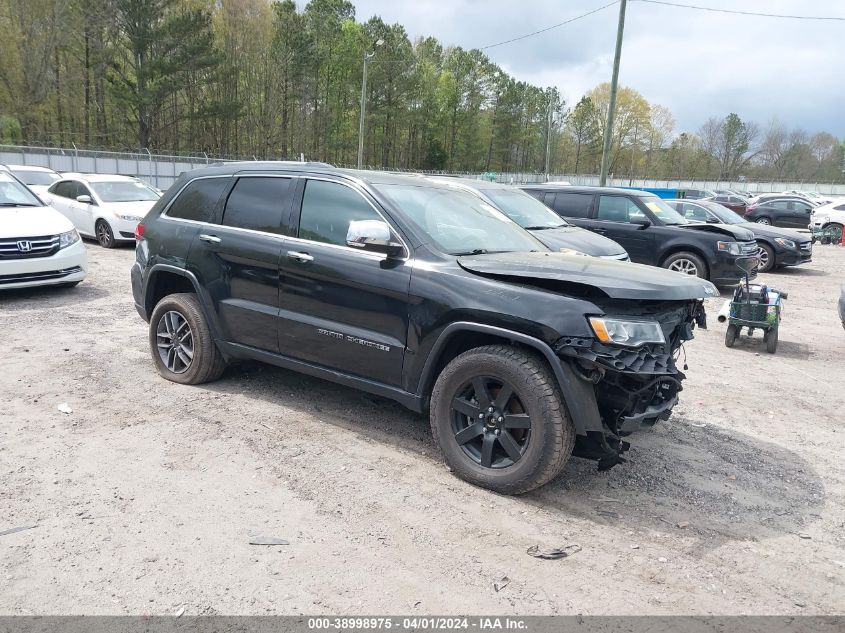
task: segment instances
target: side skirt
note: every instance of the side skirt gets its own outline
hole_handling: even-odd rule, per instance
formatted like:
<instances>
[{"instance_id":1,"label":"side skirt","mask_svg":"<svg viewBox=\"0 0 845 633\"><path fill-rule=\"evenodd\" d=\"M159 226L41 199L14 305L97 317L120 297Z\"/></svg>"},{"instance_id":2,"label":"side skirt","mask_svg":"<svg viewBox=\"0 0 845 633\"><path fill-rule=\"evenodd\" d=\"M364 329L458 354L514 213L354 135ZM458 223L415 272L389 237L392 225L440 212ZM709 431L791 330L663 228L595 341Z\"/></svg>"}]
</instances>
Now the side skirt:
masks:
<instances>
[{"instance_id":1,"label":"side skirt","mask_svg":"<svg viewBox=\"0 0 845 633\"><path fill-rule=\"evenodd\" d=\"M227 358L238 359L251 359L330 381L359 390L390 399L415 412L421 413L423 409L423 399L415 394L410 393L396 387L364 378L348 374L282 355L257 349L246 345L217 341L217 345L220 350Z\"/></svg>"}]
</instances>

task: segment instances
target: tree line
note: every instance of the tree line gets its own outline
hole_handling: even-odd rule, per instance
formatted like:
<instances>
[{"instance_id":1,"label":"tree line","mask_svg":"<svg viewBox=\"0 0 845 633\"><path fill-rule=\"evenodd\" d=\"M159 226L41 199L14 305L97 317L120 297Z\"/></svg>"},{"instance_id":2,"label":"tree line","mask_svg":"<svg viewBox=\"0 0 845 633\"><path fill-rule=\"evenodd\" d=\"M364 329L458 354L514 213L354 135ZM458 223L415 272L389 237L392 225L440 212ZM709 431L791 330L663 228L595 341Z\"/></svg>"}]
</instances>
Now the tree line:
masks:
<instances>
[{"instance_id":1,"label":"tree line","mask_svg":"<svg viewBox=\"0 0 845 633\"><path fill-rule=\"evenodd\" d=\"M547 157L551 173L594 173L598 171L610 86L599 84L573 105L566 102L557 88L534 86L509 75L480 51L444 45L431 36L411 41L402 24L387 24L377 17L359 23L349 0L311 0L301 9L291 0L0 0L0 141L122 150L145 148L158 152L205 153L216 157L305 158L347 165L356 163L359 106L364 54L374 53L369 63L364 163L378 168L465 171L544 171ZM842 179L843 144L831 134L792 129L775 119L763 128L732 113L707 120L698 130L678 133L671 111L625 86L619 92L611 148L611 172L619 178L775 178L829 181Z\"/></svg>"}]
</instances>

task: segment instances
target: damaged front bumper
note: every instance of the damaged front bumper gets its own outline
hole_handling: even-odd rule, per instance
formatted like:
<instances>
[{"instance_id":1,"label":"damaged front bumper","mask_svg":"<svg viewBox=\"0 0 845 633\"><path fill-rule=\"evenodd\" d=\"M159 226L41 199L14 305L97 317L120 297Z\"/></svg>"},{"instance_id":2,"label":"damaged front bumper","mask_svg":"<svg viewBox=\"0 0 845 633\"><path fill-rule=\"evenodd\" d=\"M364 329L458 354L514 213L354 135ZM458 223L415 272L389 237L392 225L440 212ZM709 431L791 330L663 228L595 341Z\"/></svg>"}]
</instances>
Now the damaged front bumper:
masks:
<instances>
[{"instance_id":1,"label":"damaged front bumper","mask_svg":"<svg viewBox=\"0 0 845 633\"><path fill-rule=\"evenodd\" d=\"M590 405L580 403L582 410L573 415L578 433L574 455L598 460L600 469L606 469L625 460L621 457L629 445L622 438L644 427L650 427L659 421L668 419L677 401L685 376L677 367L675 358L684 342L693 338L693 329L696 324L706 327L702 302L696 301L678 305L658 305L637 316L646 316L659 322L664 333L666 344L647 344L634 348L603 344L593 339L574 337L561 337L553 347L560 361L569 367L582 387L588 385L592 396ZM584 406L594 406L597 412L596 416L583 416Z\"/></svg>"}]
</instances>

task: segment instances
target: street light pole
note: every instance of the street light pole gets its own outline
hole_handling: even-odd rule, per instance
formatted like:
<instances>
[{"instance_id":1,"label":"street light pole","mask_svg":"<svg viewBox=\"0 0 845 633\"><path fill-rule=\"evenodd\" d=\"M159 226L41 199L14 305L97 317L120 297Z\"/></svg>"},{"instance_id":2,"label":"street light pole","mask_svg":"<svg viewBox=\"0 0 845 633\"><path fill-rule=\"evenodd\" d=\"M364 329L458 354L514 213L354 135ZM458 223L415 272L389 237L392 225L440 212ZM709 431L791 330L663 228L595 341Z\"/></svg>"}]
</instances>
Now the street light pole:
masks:
<instances>
[{"instance_id":1,"label":"street light pole","mask_svg":"<svg viewBox=\"0 0 845 633\"><path fill-rule=\"evenodd\" d=\"M362 170L363 160L364 130L365 126L366 106L366 93L368 61L376 54L374 50L371 52L365 52L363 58L363 65L362 86L360 108L359 133L357 161L357 168ZM373 46L380 46L385 42L381 39L378 39Z\"/></svg>"},{"instance_id":2,"label":"street light pole","mask_svg":"<svg viewBox=\"0 0 845 633\"><path fill-rule=\"evenodd\" d=\"M610 90L609 106L606 127L604 133L600 178L599 185L605 187L609 168L610 154L618 84L618 78L621 55L626 6L628 0L620 0L620 6L617 35L613 69Z\"/></svg>"}]
</instances>

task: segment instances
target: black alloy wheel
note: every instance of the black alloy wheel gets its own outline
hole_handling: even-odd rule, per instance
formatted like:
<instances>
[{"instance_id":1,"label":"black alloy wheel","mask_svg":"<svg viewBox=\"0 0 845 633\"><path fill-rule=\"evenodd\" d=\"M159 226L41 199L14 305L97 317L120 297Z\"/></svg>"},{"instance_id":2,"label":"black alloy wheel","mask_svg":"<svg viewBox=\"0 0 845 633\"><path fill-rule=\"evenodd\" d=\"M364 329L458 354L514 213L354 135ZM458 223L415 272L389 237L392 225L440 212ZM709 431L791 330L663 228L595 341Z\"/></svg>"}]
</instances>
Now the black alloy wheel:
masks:
<instances>
[{"instance_id":1,"label":"black alloy wheel","mask_svg":"<svg viewBox=\"0 0 845 633\"><path fill-rule=\"evenodd\" d=\"M476 463L486 468L507 468L519 461L528 447L531 437L531 419L514 390L513 385L499 379L479 375L463 386L451 404L451 422L456 441L466 455Z\"/></svg>"}]
</instances>

